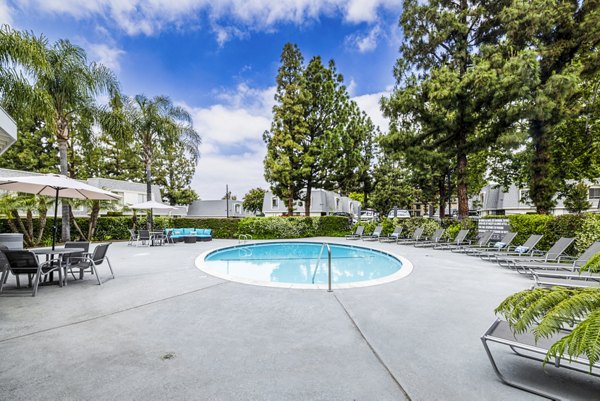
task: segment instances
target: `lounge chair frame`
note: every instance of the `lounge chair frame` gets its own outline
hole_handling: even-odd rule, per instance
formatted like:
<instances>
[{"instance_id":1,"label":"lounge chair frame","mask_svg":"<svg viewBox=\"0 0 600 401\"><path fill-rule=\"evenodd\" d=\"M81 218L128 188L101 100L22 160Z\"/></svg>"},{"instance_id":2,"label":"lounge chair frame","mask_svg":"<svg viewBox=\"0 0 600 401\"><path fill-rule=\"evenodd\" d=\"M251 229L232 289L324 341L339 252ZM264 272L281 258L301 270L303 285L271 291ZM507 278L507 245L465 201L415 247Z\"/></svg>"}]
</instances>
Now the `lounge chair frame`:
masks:
<instances>
[{"instance_id":1,"label":"lounge chair frame","mask_svg":"<svg viewBox=\"0 0 600 401\"><path fill-rule=\"evenodd\" d=\"M477 242L473 244L467 244L452 248L450 252L461 253L466 253L470 249L478 249L487 248L489 242L490 242L493 235L493 231L486 231L479 233L478 237L475 241Z\"/></svg>"},{"instance_id":2,"label":"lounge chair frame","mask_svg":"<svg viewBox=\"0 0 600 401\"><path fill-rule=\"evenodd\" d=\"M519 246L512 246L502 251L494 252L484 252L479 255L482 260L492 261L496 261L501 258L509 257L518 256L532 255L539 251L535 248L544 235L533 234L520 246L527 248L527 251L523 252L514 252Z\"/></svg>"},{"instance_id":3,"label":"lounge chair frame","mask_svg":"<svg viewBox=\"0 0 600 401\"><path fill-rule=\"evenodd\" d=\"M520 338L532 340L533 334L529 333L514 335L510 329L511 335L496 334L497 330L507 332L508 322L497 319L484 334L481 338L482 343L495 373L502 382L508 385L540 396L554 400L562 400L558 396L535 387L513 381L505 377L500 370L496 362L488 345L488 341L508 346L518 356L537 361L543 362L548 349L537 344L533 345L519 340ZM567 358L565 363L562 358L553 358L547 363L553 365L557 368L564 368L570 370L592 375L600 378L599 372L590 371L588 359L580 357ZM570 331L562 328L561 331L546 341L548 343L553 343ZM597 363L593 365L593 369L600 369L600 364Z\"/></svg>"},{"instance_id":4,"label":"lounge chair frame","mask_svg":"<svg viewBox=\"0 0 600 401\"><path fill-rule=\"evenodd\" d=\"M381 233L383 229L383 226L381 225L377 225L372 234L364 236L363 235L361 239L364 241L376 241L381 237Z\"/></svg>"},{"instance_id":5,"label":"lounge chair frame","mask_svg":"<svg viewBox=\"0 0 600 401\"><path fill-rule=\"evenodd\" d=\"M424 231L424 227L417 227L411 236L412 237L401 239L399 238L396 242L396 244L404 245L408 245L413 244L419 241Z\"/></svg>"},{"instance_id":6,"label":"lounge chair frame","mask_svg":"<svg viewBox=\"0 0 600 401\"><path fill-rule=\"evenodd\" d=\"M363 225L358 225L354 234L347 235L344 237L348 240L357 240L361 238L362 238L364 232L365 226Z\"/></svg>"},{"instance_id":7,"label":"lounge chair frame","mask_svg":"<svg viewBox=\"0 0 600 401\"><path fill-rule=\"evenodd\" d=\"M434 245L433 249L440 250L450 250L456 247L460 247L464 243L470 244L472 242L466 239L469 233L469 229L460 230L453 240L447 242L441 243Z\"/></svg>"},{"instance_id":8,"label":"lounge chair frame","mask_svg":"<svg viewBox=\"0 0 600 401\"><path fill-rule=\"evenodd\" d=\"M443 237L445 232L445 229L436 229L434 233L432 235L430 239L427 238L421 241L415 242L414 245L416 247L431 247L435 246L435 244L439 243Z\"/></svg>"},{"instance_id":9,"label":"lounge chair frame","mask_svg":"<svg viewBox=\"0 0 600 401\"><path fill-rule=\"evenodd\" d=\"M379 241L383 243L384 242L397 242L403 230L403 226L397 226L391 234L387 236L379 237Z\"/></svg>"}]
</instances>

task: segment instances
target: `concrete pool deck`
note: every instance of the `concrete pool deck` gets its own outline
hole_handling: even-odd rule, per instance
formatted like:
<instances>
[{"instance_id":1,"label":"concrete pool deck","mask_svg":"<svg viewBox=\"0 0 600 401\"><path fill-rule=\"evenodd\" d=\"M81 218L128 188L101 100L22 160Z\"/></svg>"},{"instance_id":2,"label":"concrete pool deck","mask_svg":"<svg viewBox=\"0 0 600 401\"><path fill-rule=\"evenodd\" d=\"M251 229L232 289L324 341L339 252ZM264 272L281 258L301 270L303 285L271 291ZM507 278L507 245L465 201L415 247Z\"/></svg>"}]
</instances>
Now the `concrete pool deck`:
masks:
<instances>
[{"instance_id":1,"label":"concrete pool deck","mask_svg":"<svg viewBox=\"0 0 600 401\"><path fill-rule=\"evenodd\" d=\"M114 243L108 251L117 278L98 286L89 275L82 281L70 281L68 287L42 286L34 299L28 289L16 290L12 276L0 301L0 400L21 400L382 400L535 400L542 399L503 384L495 377L479 338L494 319L493 309L509 294L532 286L527 278L475 258L449 252L370 242L359 245L396 252L411 260L415 268L408 277L383 285L333 291L272 288L236 283L210 276L194 267L194 259L206 250L238 243L232 240L215 240L211 242L148 248L127 247L126 243ZM501 367L508 376L518 376L530 384L538 383L570 400L600 399L600 380L548 367L544 372L539 363L512 356L505 348L493 348ZM100 266L100 277L109 278L107 267Z\"/></svg>"}]
</instances>

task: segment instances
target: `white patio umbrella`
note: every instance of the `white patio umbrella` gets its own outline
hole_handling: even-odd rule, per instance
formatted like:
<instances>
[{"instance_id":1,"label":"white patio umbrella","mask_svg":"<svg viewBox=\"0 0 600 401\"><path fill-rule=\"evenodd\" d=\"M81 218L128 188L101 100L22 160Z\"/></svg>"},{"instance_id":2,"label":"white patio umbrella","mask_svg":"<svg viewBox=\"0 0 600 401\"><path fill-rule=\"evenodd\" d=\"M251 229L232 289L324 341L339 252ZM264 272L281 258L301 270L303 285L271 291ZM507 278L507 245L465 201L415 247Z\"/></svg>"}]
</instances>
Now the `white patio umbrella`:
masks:
<instances>
[{"instance_id":1,"label":"white patio umbrella","mask_svg":"<svg viewBox=\"0 0 600 401\"><path fill-rule=\"evenodd\" d=\"M56 223L58 206L58 198L84 199L97 200L118 200L120 196L108 191L95 187L74 179L69 178L63 175L55 174L47 174L41 175L0 178L0 190L12 191L40 195L51 196L55 197L52 249L54 250L56 241L57 227Z\"/></svg>"},{"instance_id":2,"label":"white patio umbrella","mask_svg":"<svg viewBox=\"0 0 600 401\"><path fill-rule=\"evenodd\" d=\"M152 214L153 210L175 210L178 208L165 204L152 200L144 202L135 204L129 207L132 209L136 210L140 209L141 210L150 210ZM152 229L152 227L148 228Z\"/></svg>"}]
</instances>

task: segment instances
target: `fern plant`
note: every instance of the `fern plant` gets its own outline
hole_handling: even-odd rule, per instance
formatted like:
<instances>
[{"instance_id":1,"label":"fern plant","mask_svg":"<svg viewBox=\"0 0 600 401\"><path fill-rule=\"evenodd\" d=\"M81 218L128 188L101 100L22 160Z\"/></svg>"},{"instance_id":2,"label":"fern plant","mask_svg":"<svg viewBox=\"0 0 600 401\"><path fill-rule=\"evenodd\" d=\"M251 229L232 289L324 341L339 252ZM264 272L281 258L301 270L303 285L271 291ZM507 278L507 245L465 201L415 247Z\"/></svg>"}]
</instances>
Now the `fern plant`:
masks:
<instances>
[{"instance_id":1,"label":"fern plant","mask_svg":"<svg viewBox=\"0 0 600 401\"><path fill-rule=\"evenodd\" d=\"M585 272L596 273L600 272L600 252L594 255L580 268L580 272L587 271Z\"/></svg>"},{"instance_id":2,"label":"fern plant","mask_svg":"<svg viewBox=\"0 0 600 401\"><path fill-rule=\"evenodd\" d=\"M515 333L522 333L531 330L535 337L536 341L542 338L548 338L558 333L561 327L570 326L573 330L550 347L546 356L545 363L552 358L561 358L566 354L571 358L584 355L590 361L590 372L593 364L600 360L600 288L576 288L554 287L552 288L538 288L522 291L507 297L494 311L505 318Z\"/></svg>"}]
</instances>

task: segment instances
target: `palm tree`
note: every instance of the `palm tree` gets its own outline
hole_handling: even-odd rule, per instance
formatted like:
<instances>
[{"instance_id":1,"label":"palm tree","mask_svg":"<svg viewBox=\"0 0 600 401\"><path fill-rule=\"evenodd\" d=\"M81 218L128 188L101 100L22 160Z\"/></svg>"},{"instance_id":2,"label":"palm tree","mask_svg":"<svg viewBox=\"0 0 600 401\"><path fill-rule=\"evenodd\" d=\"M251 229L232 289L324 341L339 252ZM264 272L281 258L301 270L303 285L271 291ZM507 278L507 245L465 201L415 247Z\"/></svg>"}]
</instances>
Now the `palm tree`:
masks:
<instances>
[{"instance_id":1,"label":"palm tree","mask_svg":"<svg viewBox=\"0 0 600 401\"><path fill-rule=\"evenodd\" d=\"M184 108L174 105L167 96L157 96L151 99L143 95L137 95L132 99L124 99L125 116L130 128L121 131L131 133L133 141L138 142L142 150L140 156L144 165L147 196L147 201L152 199L151 187L152 183L152 168L155 150L160 143L166 147L178 145L183 147L185 154L195 162L199 157L199 147L201 140L199 133L194 130L191 116ZM147 223L149 230L152 226L152 211L150 210Z\"/></svg>"},{"instance_id":2,"label":"palm tree","mask_svg":"<svg viewBox=\"0 0 600 401\"><path fill-rule=\"evenodd\" d=\"M36 38L29 34L23 34L4 27L0 32L0 52L12 42L23 43L24 50L13 50L0 56L0 63L5 71L10 70L10 66L21 58L36 64L27 70L30 79L26 79L20 72L0 74L3 104L16 105L26 105L31 113L42 119L45 125L55 133L59 152L59 170L61 174L69 175L67 150L73 127L83 118L93 118L97 113L95 97L102 93L117 94L119 84L111 69L95 63L88 63L85 51L67 40L59 40L50 47L43 38ZM70 240L69 205L63 202L62 219L62 241Z\"/></svg>"}]
</instances>

